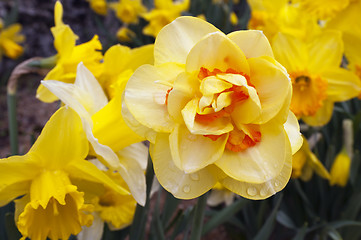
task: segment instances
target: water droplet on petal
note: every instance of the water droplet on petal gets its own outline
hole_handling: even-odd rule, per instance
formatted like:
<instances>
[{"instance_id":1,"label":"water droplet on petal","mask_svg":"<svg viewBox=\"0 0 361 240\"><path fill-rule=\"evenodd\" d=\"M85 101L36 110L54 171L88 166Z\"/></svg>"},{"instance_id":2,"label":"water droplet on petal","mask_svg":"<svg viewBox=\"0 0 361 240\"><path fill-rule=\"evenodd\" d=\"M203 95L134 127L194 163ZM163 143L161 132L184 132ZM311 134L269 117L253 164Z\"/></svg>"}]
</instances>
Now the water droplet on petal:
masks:
<instances>
[{"instance_id":1,"label":"water droplet on petal","mask_svg":"<svg viewBox=\"0 0 361 240\"><path fill-rule=\"evenodd\" d=\"M190 173L190 178L195 181L198 181L199 179L199 174L197 173L192 173L191 175Z\"/></svg>"},{"instance_id":2,"label":"water droplet on petal","mask_svg":"<svg viewBox=\"0 0 361 240\"><path fill-rule=\"evenodd\" d=\"M261 197L265 197L267 194L267 190L264 188L263 187L260 191L260 195Z\"/></svg>"},{"instance_id":3,"label":"water droplet on petal","mask_svg":"<svg viewBox=\"0 0 361 240\"><path fill-rule=\"evenodd\" d=\"M251 196L255 196L257 193L257 189L253 187L249 187L247 190L247 193Z\"/></svg>"},{"instance_id":4,"label":"water droplet on petal","mask_svg":"<svg viewBox=\"0 0 361 240\"><path fill-rule=\"evenodd\" d=\"M183 192L188 193L190 192L190 186L189 185L185 185L183 188Z\"/></svg>"}]
</instances>

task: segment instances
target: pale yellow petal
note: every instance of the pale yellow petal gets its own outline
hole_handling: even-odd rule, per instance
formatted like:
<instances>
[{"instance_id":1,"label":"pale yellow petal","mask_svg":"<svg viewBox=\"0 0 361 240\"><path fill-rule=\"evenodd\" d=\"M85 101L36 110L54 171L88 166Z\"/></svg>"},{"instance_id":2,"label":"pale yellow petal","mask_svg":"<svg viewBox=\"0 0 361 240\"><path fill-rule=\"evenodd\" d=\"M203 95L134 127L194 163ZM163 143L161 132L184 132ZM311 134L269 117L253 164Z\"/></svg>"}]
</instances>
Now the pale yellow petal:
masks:
<instances>
[{"instance_id":1,"label":"pale yellow petal","mask_svg":"<svg viewBox=\"0 0 361 240\"><path fill-rule=\"evenodd\" d=\"M226 142L227 142L228 134L225 134L217 139L213 140L209 138L202 135L195 135L189 132L187 128L183 125L178 125L170 135L169 138L170 149L172 156L173 162L178 168L186 173L192 173L200 170L220 159L224 151Z\"/></svg>"},{"instance_id":2,"label":"pale yellow petal","mask_svg":"<svg viewBox=\"0 0 361 240\"><path fill-rule=\"evenodd\" d=\"M222 33L218 32L214 32L207 35L198 42L194 46L190 51L187 57L186 64L186 71L188 72L199 71L201 67L203 67L211 71L212 71L216 68L224 72L228 69L231 69L244 74L249 74L249 67L246 58L244 54L238 46L230 40L227 36Z\"/></svg>"},{"instance_id":3,"label":"pale yellow petal","mask_svg":"<svg viewBox=\"0 0 361 240\"><path fill-rule=\"evenodd\" d=\"M197 18L189 17L180 17L175 20L163 28L159 33L156 39L154 49L154 54L155 60L154 64L157 65L169 62L173 62L185 64L187 56L189 52L198 41L203 38L206 34L214 32L219 32L219 30L211 24L207 22Z\"/></svg>"},{"instance_id":4,"label":"pale yellow petal","mask_svg":"<svg viewBox=\"0 0 361 240\"><path fill-rule=\"evenodd\" d=\"M292 150L292 154L294 154L301 148L303 141L302 134L301 136L299 124L297 119L295 115L290 111L286 122L284 125L285 130L287 134L289 141L290 141Z\"/></svg>"},{"instance_id":5,"label":"pale yellow petal","mask_svg":"<svg viewBox=\"0 0 361 240\"><path fill-rule=\"evenodd\" d=\"M284 104L287 99L291 83L287 73L285 72L283 67L278 64L274 59L267 57L261 57L259 58L252 58L248 60L250 66L251 72L251 77L250 81L255 87L257 91L261 105L262 112L258 119L253 123L257 123L261 124L267 122L278 114L284 105ZM285 116L287 118L288 111Z\"/></svg>"},{"instance_id":6,"label":"pale yellow petal","mask_svg":"<svg viewBox=\"0 0 361 240\"><path fill-rule=\"evenodd\" d=\"M203 169L194 173L188 174L176 167L176 166L172 160L169 144L169 134L158 134L157 136L156 143L151 145L151 154L154 165L154 170L158 180L163 187L177 198L184 199L190 199L198 197L205 193L209 190L216 184L217 180L216 176L214 176L211 170L210 166Z\"/></svg>"},{"instance_id":7,"label":"pale yellow petal","mask_svg":"<svg viewBox=\"0 0 361 240\"><path fill-rule=\"evenodd\" d=\"M227 35L243 52L247 58L259 57L264 56L268 56L273 58L273 52L269 42L267 38L263 33L262 31L254 30L246 30L248 31L241 30L243 31L239 31L231 32L231 33Z\"/></svg>"},{"instance_id":8,"label":"pale yellow petal","mask_svg":"<svg viewBox=\"0 0 361 240\"><path fill-rule=\"evenodd\" d=\"M238 152L234 152L226 149L222 157L222 158L215 163L223 171L230 177L236 180L245 182L258 184L269 181L277 176L282 169L287 157L289 157L288 152L291 152L290 142L289 141L287 135L282 126L281 127L273 124L266 124L260 126L261 137L261 141L255 145L250 147L245 150Z\"/></svg>"}]
</instances>

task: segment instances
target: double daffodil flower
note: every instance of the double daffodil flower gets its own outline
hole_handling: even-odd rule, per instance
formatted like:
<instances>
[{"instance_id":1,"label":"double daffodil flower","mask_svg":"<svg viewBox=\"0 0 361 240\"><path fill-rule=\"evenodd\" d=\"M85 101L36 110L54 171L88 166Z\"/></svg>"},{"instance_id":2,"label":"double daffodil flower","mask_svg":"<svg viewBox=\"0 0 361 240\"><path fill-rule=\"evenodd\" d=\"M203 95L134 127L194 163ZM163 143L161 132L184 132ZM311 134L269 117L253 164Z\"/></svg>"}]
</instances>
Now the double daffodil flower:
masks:
<instances>
[{"instance_id":1,"label":"double daffodil flower","mask_svg":"<svg viewBox=\"0 0 361 240\"><path fill-rule=\"evenodd\" d=\"M1 175L0 184L0 202L2 206L20 196L24 196L16 201L16 212L15 220L23 239L30 238L36 240L44 240L48 237L52 239L68 239L71 234L79 234L83 225L90 226L93 218L89 213L93 210L91 205L84 203L84 193L92 192L101 185L123 195L129 195L128 191L113 181L93 164L85 160L89 149L87 140L80 117L71 108L61 107L49 120L37 140L27 154L23 156L14 156L0 160L0 171Z\"/></svg>"}]
</instances>

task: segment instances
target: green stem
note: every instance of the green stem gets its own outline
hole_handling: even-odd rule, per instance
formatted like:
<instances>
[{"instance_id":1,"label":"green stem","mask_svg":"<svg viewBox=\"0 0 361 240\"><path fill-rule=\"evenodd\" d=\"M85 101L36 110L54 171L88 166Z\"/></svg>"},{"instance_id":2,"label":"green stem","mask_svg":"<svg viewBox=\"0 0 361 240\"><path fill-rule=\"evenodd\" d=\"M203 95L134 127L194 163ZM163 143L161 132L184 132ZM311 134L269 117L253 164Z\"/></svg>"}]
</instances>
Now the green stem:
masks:
<instances>
[{"instance_id":1,"label":"green stem","mask_svg":"<svg viewBox=\"0 0 361 240\"><path fill-rule=\"evenodd\" d=\"M200 240L201 238L203 226L205 209L206 205L207 198L207 194L203 194L200 198L199 196L197 203L195 207L195 210L193 218L192 229L191 233L190 240Z\"/></svg>"},{"instance_id":2,"label":"green stem","mask_svg":"<svg viewBox=\"0 0 361 240\"><path fill-rule=\"evenodd\" d=\"M154 176L153 166L150 155L149 154L148 160L148 164L146 172L146 202L144 207L143 207L138 204L137 205L135 213L133 222L131 226L130 233L130 240L143 240L144 238L146 222L149 209L150 197L150 193Z\"/></svg>"},{"instance_id":3,"label":"green stem","mask_svg":"<svg viewBox=\"0 0 361 240\"><path fill-rule=\"evenodd\" d=\"M11 151L11 155L15 155L19 154L18 139L18 129L16 115L16 92L8 92L7 97L8 113L9 131L10 143Z\"/></svg>"}]
</instances>

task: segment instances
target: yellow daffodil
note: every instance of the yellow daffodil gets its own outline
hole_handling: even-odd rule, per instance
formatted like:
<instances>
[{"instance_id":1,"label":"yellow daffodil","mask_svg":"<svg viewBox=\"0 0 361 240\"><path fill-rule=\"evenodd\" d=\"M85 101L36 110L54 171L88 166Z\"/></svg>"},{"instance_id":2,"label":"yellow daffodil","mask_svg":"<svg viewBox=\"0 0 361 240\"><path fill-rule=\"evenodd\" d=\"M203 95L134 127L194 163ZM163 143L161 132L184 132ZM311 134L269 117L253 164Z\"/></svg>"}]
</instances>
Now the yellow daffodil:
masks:
<instances>
[{"instance_id":1,"label":"yellow daffodil","mask_svg":"<svg viewBox=\"0 0 361 240\"><path fill-rule=\"evenodd\" d=\"M150 23L144 27L143 32L146 35L156 37L161 29L168 24L181 15L182 12L188 10L190 4L190 0L177 1L173 2L172 0L154 0L155 8L149 12L143 15L144 19L145 19Z\"/></svg>"},{"instance_id":2,"label":"yellow daffodil","mask_svg":"<svg viewBox=\"0 0 361 240\"><path fill-rule=\"evenodd\" d=\"M327 170L316 156L311 150L307 140L303 137L303 144L301 148L293 155L292 166L292 178L299 178L303 180L304 181L309 181L311 178L314 172L323 178L328 179L330 179L330 175Z\"/></svg>"},{"instance_id":3,"label":"yellow daffodil","mask_svg":"<svg viewBox=\"0 0 361 240\"><path fill-rule=\"evenodd\" d=\"M102 72L98 78L101 84L107 95L111 99L113 99L115 95L124 93L123 92L126 84L129 78L136 69L140 66L144 64L153 64L154 60L153 53L153 45L146 45L138 48L130 49L129 47L120 45L119 44L114 46L110 47L104 55L103 68Z\"/></svg>"},{"instance_id":4,"label":"yellow daffodil","mask_svg":"<svg viewBox=\"0 0 361 240\"><path fill-rule=\"evenodd\" d=\"M299 3L302 10L306 12L308 14L316 16L317 18L321 20L325 20L329 19L333 17L339 12L347 7L350 2L350 0L301 0L293 0L293 2L298 3Z\"/></svg>"},{"instance_id":5,"label":"yellow daffodil","mask_svg":"<svg viewBox=\"0 0 361 240\"><path fill-rule=\"evenodd\" d=\"M86 0L89 2L90 6L94 12L95 12L100 15L106 15L107 13L107 1L105 0Z\"/></svg>"},{"instance_id":6,"label":"yellow daffodil","mask_svg":"<svg viewBox=\"0 0 361 240\"><path fill-rule=\"evenodd\" d=\"M251 10L251 17L249 21L248 27L249 29L262 30L267 37L272 41L273 37L279 32L286 33L297 37L305 40L309 39L311 34L318 30L320 28L317 23L317 19L307 14L294 4L289 4L289 1L285 0L267 1L269 0L248 0Z\"/></svg>"},{"instance_id":7,"label":"yellow daffodil","mask_svg":"<svg viewBox=\"0 0 361 240\"><path fill-rule=\"evenodd\" d=\"M144 205L145 201L145 178L144 174L145 166L141 167L138 161L147 163L147 148L141 143L130 145L139 142L143 139L133 132L125 123L122 117L121 110L121 96L120 94L108 103L108 100L100 85L90 71L89 72L81 62L78 67L77 76L74 84L51 80L45 81L41 83L63 102L77 112L82 119L84 128L88 139L95 153L104 159L104 162L111 170L118 171L127 183L133 195L140 204Z\"/></svg>"},{"instance_id":8,"label":"yellow daffodil","mask_svg":"<svg viewBox=\"0 0 361 240\"><path fill-rule=\"evenodd\" d=\"M1 24L0 31L0 62L3 54L4 55L9 58L14 59L18 58L24 52L23 47L18 44L23 42L25 38L20 32L22 28L20 24L13 24L4 29L2 25Z\"/></svg>"},{"instance_id":9,"label":"yellow daffodil","mask_svg":"<svg viewBox=\"0 0 361 240\"><path fill-rule=\"evenodd\" d=\"M306 123L312 126L321 126L328 123L332 115L334 102L345 101L350 99L358 95L361 89L361 85L356 75L349 71L340 67L343 54L343 46L340 32L333 31L326 31L316 37L313 41L307 42L301 41L296 38L281 33L276 36L273 43L273 47L276 58L283 66L285 66L291 77L293 86L293 94L291 104L291 109L298 118L302 118Z\"/></svg>"},{"instance_id":10,"label":"yellow daffodil","mask_svg":"<svg viewBox=\"0 0 361 240\"><path fill-rule=\"evenodd\" d=\"M291 99L292 86L286 70L273 58L273 53L267 38L259 31L238 31L226 35L210 24L198 18L188 17L180 17L162 29L156 39L154 49L154 65L144 65L137 69L127 83L124 97L123 112L134 130L151 140L151 154L154 164L155 173L161 185L177 198L188 199L198 197L213 187L218 181L225 187L238 194L251 199L264 199L281 190L289 180L292 168L292 153L298 150L302 142L297 119L289 110L289 103Z\"/></svg>"},{"instance_id":11,"label":"yellow daffodil","mask_svg":"<svg viewBox=\"0 0 361 240\"><path fill-rule=\"evenodd\" d=\"M230 21L232 25L237 25L238 23L238 18L235 12L231 12L230 17Z\"/></svg>"},{"instance_id":12,"label":"yellow daffodil","mask_svg":"<svg viewBox=\"0 0 361 240\"><path fill-rule=\"evenodd\" d=\"M348 181L350 173L351 164L353 156L353 122L349 119L345 119L343 122L344 146L339 154L337 155L331 168L330 175L331 175L330 180L330 185L338 185L342 187L345 187Z\"/></svg>"},{"instance_id":13,"label":"yellow daffodil","mask_svg":"<svg viewBox=\"0 0 361 240\"><path fill-rule=\"evenodd\" d=\"M219 183L217 183L212 189L207 199L207 204L211 206L216 206L223 203L227 206L233 203L235 196L239 196L237 195L236 195L231 191L227 189Z\"/></svg>"},{"instance_id":14,"label":"yellow daffodil","mask_svg":"<svg viewBox=\"0 0 361 240\"><path fill-rule=\"evenodd\" d=\"M63 107L58 110L50 119L37 140L27 154L23 156L14 156L0 160L1 177L0 182L0 202L2 207L15 198L25 195L20 199L16 200L16 221L18 228L24 240L27 236L31 239L46 240L47 237L51 239L68 239L70 235L79 233L83 225L91 225L92 216L87 213L92 210L90 205L84 203L84 192L80 192L76 183L81 180L84 191L91 190L99 183L121 194L130 194L125 188L119 186L93 164L85 160L88 153L88 142L82 127L81 119L72 109Z\"/></svg>"},{"instance_id":15,"label":"yellow daffodil","mask_svg":"<svg viewBox=\"0 0 361 240\"><path fill-rule=\"evenodd\" d=\"M102 47L100 41L98 40L98 36L94 36L90 41L76 46L75 44L77 37L70 28L70 27L62 22L63 9L61 4L58 0L55 5L55 27L51 28L54 38L54 45L58 53L57 57L56 66L45 76L44 80L55 80L70 83L75 81L77 65L82 61L86 67L90 69L97 77L101 70L101 64L102 55L101 51ZM45 102L52 102L59 99L42 85L40 85L37 90L37 98Z\"/></svg>"},{"instance_id":16,"label":"yellow daffodil","mask_svg":"<svg viewBox=\"0 0 361 240\"><path fill-rule=\"evenodd\" d=\"M135 39L136 34L133 31L126 27L122 27L117 31L116 35L118 40L122 42L131 42L134 37Z\"/></svg>"},{"instance_id":17,"label":"yellow daffodil","mask_svg":"<svg viewBox=\"0 0 361 240\"><path fill-rule=\"evenodd\" d=\"M118 2L114 2L109 4L110 8L114 10L118 19L120 19L123 23L130 24L134 24L138 23L138 17L142 14L146 12L146 8L142 4L141 0L119 0Z\"/></svg>"},{"instance_id":18,"label":"yellow daffodil","mask_svg":"<svg viewBox=\"0 0 361 240\"><path fill-rule=\"evenodd\" d=\"M88 227L83 227L83 230L77 237L78 240L98 240L102 239L104 225L106 222L111 230L119 230L128 226L132 223L137 203L131 195L122 195L109 188L107 188L105 192L101 196L97 196L90 201L94 206L94 220L92 226ZM108 169L97 160L91 160L98 168L106 172L106 174L120 186L124 187L125 189L129 189L123 179L119 175Z\"/></svg>"}]
</instances>

